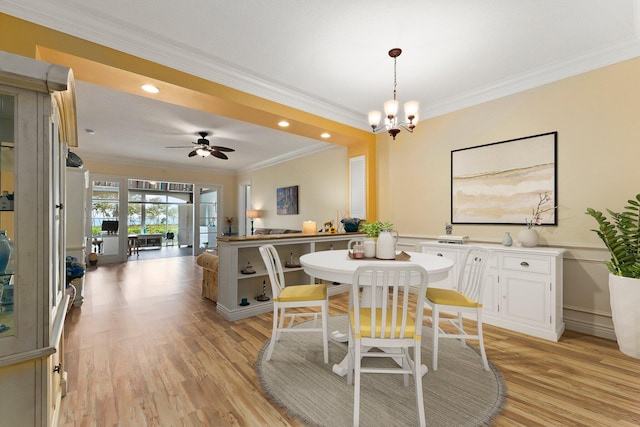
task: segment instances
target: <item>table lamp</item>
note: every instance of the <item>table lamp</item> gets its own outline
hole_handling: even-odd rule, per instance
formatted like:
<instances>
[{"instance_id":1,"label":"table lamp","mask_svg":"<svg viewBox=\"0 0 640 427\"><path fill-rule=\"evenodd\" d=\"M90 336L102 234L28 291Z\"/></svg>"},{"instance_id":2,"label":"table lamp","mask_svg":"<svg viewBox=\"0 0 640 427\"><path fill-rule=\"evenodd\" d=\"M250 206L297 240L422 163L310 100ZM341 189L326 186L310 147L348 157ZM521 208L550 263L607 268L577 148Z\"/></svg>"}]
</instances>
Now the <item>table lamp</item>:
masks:
<instances>
[{"instance_id":1,"label":"table lamp","mask_svg":"<svg viewBox=\"0 0 640 427\"><path fill-rule=\"evenodd\" d=\"M254 233L254 219L259 218L260 218L261 211L259 210L247 210L246 213L246 217L250 219L251 221L251 235L255 234Z\"/></svg>"}]
</instances>

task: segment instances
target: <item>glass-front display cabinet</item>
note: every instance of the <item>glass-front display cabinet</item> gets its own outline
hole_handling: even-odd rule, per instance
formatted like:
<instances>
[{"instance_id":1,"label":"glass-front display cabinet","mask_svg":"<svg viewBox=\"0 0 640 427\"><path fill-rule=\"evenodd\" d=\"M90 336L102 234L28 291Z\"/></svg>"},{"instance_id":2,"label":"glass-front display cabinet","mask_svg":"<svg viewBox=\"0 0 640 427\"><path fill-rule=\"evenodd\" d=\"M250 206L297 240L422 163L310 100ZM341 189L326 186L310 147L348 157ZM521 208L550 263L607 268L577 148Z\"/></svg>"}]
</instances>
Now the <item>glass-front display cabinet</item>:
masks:
<instances>
[{"instance_id":1,"label":"glass-front display cabinet","mask_svg":"<svg viewBox=\"0 0 640 427\"><path fill-rule=\"evenodd\" d=\"M15 335L14 296L14 250L15 233L14 222L14 199L15 195L14 182L14 162L15 158L14 143L14 96L0 93L0 338Z\"/></svg>"},{"instance_id":2,"label":"glass-front display cabinet","mask_svg":"<svg viewBox=\"0 0 640 427\"><path fill-rule=\"evenodd\" d=\"M0 412L0 425L23 426L54 426L64 388L63 327L69 297L65 293L66 280L64 260L64 232L65 144L58 141L58 122L54 91L66 91L70 75L68 68L0 52Z\"/></svg>"}]
</instances>

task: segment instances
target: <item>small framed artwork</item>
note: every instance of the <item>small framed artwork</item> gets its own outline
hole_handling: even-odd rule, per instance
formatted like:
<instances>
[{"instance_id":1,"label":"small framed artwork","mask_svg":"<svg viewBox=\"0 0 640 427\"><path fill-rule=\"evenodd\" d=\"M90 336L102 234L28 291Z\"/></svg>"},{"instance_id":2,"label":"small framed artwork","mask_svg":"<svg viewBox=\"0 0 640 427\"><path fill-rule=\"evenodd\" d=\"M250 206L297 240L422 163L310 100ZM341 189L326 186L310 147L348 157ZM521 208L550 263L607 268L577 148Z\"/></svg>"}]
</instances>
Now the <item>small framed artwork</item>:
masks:
<instances>
[{"instance_id":1,"label":"small framed artwork","mask_svg":"<svg viewBox=\"0 0 640 427\"><path fill-rule=\"evenodd\" d=\"M291 186L287 187L277 188L277 215L293 215L298 214L298 186Z\"/></svg>"},{"instance_id":2,"label":"small framed artwork","mask_svg":"<svg viewBox=\"0 0 640 427\"><path fill-rule=\"evenodd\" d=\"M557 208L558 204L557 183L557 131L451 151L451 224L484 224L525 225L533 223L540 225L557 225Z\"/></svg>"}]
</instances>

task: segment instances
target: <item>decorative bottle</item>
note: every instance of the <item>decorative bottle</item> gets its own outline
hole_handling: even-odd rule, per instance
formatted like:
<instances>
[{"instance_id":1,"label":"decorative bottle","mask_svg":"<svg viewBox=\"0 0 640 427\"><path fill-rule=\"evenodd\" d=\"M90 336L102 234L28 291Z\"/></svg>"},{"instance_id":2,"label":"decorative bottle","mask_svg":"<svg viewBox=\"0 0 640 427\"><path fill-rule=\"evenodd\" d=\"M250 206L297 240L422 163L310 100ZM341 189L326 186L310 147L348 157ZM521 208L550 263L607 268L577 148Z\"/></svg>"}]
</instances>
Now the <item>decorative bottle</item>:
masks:
<instances>
[{"instance_id":1,"label":"decorative bottle","mask_svg":"<svg viewBox=\"0 0 640 427\"><path fill-rule=\"evenodd\" d=\"M511 236L509 232L505 232L504 239L503 237L502 245L507 246L512 246L513 241Z\"/></svg>"}]
</instances>

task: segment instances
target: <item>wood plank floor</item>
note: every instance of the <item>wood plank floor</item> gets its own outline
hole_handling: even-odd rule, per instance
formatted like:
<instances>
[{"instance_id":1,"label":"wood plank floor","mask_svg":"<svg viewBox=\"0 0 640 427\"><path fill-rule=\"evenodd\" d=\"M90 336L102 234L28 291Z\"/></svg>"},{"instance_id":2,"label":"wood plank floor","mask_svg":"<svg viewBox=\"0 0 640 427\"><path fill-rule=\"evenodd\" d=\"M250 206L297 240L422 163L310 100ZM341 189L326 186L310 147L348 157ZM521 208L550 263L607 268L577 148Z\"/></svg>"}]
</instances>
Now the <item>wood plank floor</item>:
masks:
<instances>
[{"instance_id":1,"label":"wood plank floor","mask_svg":"<svg viewBox=\"0 0 640 427\"><path fill-rule=\"evenodd\" d=\"M191 256L97 267L88 272L85 283L85 302L81 308L73 308L66 321L65 338L65 369L68 373L68 392L61 405L60 426L302 426L301 422L288 416L285 411L271 404L261 392L255 370L256 357L265 340L270 336L271 315L267 314L229 323L217 314L214 303L200 296L201 271ZM497 426L640 426L640 361L620 353L615 342L568 331L557 344L488 326L484 334L488 358L497 365L507 384L508 396L504 412L493 423ZM345 313L347 300L345 295L331 298L330 314Z\"/></svg>"}]
</instances>

